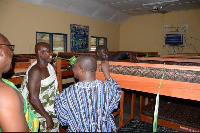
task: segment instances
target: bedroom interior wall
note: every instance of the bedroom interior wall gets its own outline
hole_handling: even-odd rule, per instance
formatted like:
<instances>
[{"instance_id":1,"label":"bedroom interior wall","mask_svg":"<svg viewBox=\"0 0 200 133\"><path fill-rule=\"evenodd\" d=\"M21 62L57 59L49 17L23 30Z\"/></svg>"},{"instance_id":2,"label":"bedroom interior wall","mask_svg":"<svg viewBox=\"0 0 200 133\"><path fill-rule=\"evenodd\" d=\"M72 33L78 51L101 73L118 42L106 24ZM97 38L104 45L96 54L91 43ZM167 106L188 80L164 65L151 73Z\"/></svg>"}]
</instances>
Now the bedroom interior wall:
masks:
<instances>
[{"instance_id":1,"label":"bedroom interior wall","mask_svg":"<svg viewBox=\"0 0 200 133\"><path fill-rule=\"evenodd\" d=\"M67 50L69 53L70 49L70 24L76 24L80 25L89 26L89 46L90 44L90 37L93 36L105 37L108 38L108 46L109 50L115 51L119 51L119 25L106 22L91 18L82 16L67 12L34 5L20 1L16 0L0 0L0 14L1 18L0 25L0 32L6 36L15 47L15 54L34 54L34 47L36 43L36 31L41 32L62 33L67 34L67 45L68 43Z\"/></svg>"},{"instance_id":2,"label":"bedroom interior wall","mask_svg":"<svg viewBox=\"0 0 200 133\"><path fill-rule=\"evenodd\" d=\"M134 17L131 18L121 25L120 26L120 46L119 50L125 50L129 49L131 51L152 52L158 52L160 56L161 55L165 55L172 54L172 49L175 49L177 53L200 53L200 9L196 9L198 10L193 10L174 12L164 14L160 14L146 15ZM184 25L185 24L189 25L187 30L186 28L185 39L187 44L186 48L180 47L163 47L164 39L163 41L164 33L164 26L167 25L170 27L180 27Z\"/></svg>"}]
</instances>

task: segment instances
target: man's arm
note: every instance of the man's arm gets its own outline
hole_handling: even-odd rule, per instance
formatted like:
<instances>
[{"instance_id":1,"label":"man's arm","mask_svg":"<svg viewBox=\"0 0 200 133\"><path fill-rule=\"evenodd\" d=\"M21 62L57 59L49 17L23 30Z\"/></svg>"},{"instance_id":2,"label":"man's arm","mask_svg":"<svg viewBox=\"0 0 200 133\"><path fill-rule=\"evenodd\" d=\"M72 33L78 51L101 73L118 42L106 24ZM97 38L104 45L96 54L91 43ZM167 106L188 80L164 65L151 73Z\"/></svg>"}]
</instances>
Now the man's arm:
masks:
<instances>
[{"instance_id":1,"label":"man's arm","mask_svg":"<svg viewBox=\"0 0 200 133\"><path fill-rule=\"evenodd\" d=\"M109 70L109 62L107 61L101 61L101 68L104 74L106 80L107 79L111 78Z\"/></svg>"},{"instance_id":2,"label":"man's arm","mask_svg":"<svg viewBox=\"0 0 200 133\"><path fill-rule=\"evenodd\" d=\"M51 117L45 110L39 98L40 88L42 77L41 73L42 73L40 69L38 67L34 67L29 71L28 78L29 76L28 81L29 96L29 100L34 109L41 115L46 119L47 127L48 129L52 129L54 125L54 124Z\"/></svg>"},{"instance_id":3,"label":"man's arm","mask_svg":"<svg viewBox=\"0 0 200 133\"><path fill-rule=\"evenodd\" d=\"M67 88L63 90L58 96L55 101L54 105L54 109L56 113L56 115L60 124L63 126L66 126L67 122L67 118L66 120L67 117L65 117L69 114L68 113L63 111L67 110L67 106L62 106L64 105L68 105L67 103L67 99L63 97L65 96L62 95L65 95L67 90L70 88Z\"/></svg>"},{"instance_id":4,"label":"man's arm","mask_svg":"<svg viewBox=\"0 0 200 133\"><path fill-rule=\"evenodd\" d=\"M3 132L29 132L23 108L23 100L21 95L21 98L19 93L14 89L8 85L4 84L1 84L0 95L1 93L0 100L0 126Z\"/></svg>"},{"instance_id":5,"label":"man's arm","mask_svg":"<svg viewBox=\"0 0 200 133\"><path fill-rule=\"evenodd\" d=\"M101 64L101 68L103 72L106 79L106 82L109 82L110 84L111 89L110 90L112 91L108 92L112 95L109 95L109 97L108 101L110 101L109 110L109 112L112 112L113 110L118 108L118 104L120 100L121 96L121 89L120 84L119 86L115 80L111 78L109 70L109 62L107 61L102 61Z\"/></svg>"}]
</instances>

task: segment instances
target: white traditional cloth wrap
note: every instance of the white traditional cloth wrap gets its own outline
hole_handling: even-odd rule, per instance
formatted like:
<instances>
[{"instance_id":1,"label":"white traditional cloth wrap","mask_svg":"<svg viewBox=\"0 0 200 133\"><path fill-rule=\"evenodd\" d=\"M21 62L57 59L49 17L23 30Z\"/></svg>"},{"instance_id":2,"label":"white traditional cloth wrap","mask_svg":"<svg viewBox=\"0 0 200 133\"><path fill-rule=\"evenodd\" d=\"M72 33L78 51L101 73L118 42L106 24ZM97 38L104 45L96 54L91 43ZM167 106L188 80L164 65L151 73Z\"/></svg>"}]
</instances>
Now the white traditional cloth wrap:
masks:
<instances>
[{"instance_id":1,"label":"white traditional cloth wrap","mask_svg":"<svg viewBox=\"0 0 200 133\"><path fill-rule=\"evenodd\" d=\"M43 105L44 109L51 115L54 122L54 127L51 131L47 131L49 132L58 132L59 125L56 116L54 108L54 104L53 104L55 100L59 93L58 88L58 83L55 70L54 70L53 66L49 63L47 67L47 68L49 72L50 76L45 79L41 80L40 90L39 97L40 100ZM29 101L28 81L28 76L29 70L38 62L36 61L32 63L27 70L26 75L22 84L20 90L24 98L28 100L26 101ZM47 132L46 128L46 119L39 114L39 113L35 111L33 107L31 107L34 113L38 116L40 123L40 132ZM29 106L31 106L30 104L29 102Z\"/></svg>"},{"instance_id":2,"label":"white traditional cloth wrap","mask_svg":"<svg viewBox=\"0 0 200 133\"><path fill-rule=\"evenodd\" d=\"M45 87L46 86L50 84L48 83L52 83L55 79L57 79L55 71L53 67L49 62L47 68L48 69L50 76L47 78L43 80L41 80L41 87ZM36 61L32 63L27 70L26 75L27 77L24 79L28 80L28 73L29 71L32 67L33 66L38 62ZM56 83L55 86L58 86L58 82L54 82Z\"/></svg>"},{"instance_id":3,"label":"white traditional cloth wrap","mask_svg":"<svg viewBox=\"0 0 200 133\"><path fill-rule=\"evenodd\" d=\"M55 86L58 87L58 83L55 71L52 65L49 63L47 67L47 68L49 72L50 76L45 79L41 80L41 87L44 87L49 85L49 83L52 83L55 79ZM32 63L29 67L26 72L26 76L24 78L23 84L27 82L28 82L28 73L29 71L32 67L33 66L38 62L36 61ZM22 95L23 95L26 100L27 98L27 94L29 94L28 89L24 90L23 89Z\"/></svg>"}]
</instances>

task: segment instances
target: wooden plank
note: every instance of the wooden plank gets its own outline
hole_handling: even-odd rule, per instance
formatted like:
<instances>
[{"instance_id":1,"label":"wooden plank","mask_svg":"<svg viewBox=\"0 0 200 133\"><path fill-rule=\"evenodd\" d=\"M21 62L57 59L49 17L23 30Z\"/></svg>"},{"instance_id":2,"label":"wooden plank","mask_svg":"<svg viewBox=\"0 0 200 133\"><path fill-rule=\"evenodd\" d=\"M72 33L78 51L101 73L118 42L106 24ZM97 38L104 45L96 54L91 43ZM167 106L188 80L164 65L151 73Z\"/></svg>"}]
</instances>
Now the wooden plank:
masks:
<instances>
[{"instance_id":1,"label":"wooden plank","mask_svg":"<svg viewBox=\"0 0 200 133\"><path fill-rule=\"evenodd\" d=\"M69 57L76 56L76 57L82 54L88 54L95 55L95 53L93 52L58 52L58 56L65 56Z\"/></svg>"},{"instance_id":2,"label":"wooden plank","mask_svg":"<svg viewBox=\"0 0 200 133\"><path fill-rule=\"evenodd\" d=\"M58 58L57 60L56 58L56 68L55 68L57 76L58 84L59 88L59 92L62 92L63 88L62 87L62 81L63 77L72 76L73 76L73 71L71 70L66 70L62 71L62 67L69 67L70 65L68 60L63 60Z\"/></svg>"},{"instance_id":3,"label":"wooden plank","mask_svg":"<svg viewBox=\"0 0 200 133\"><path fill-rule=\"evenodd\" d=\"M119 120L119 127L123 125L123 119L124 105L124 92L122 89L120 103L120 107Z\"/></svg>"},{"instance_id":4,"label":"wooden plank","mask_svg":"<svg viewBox=\"0 0 200 133\"><path fill-rule=\"evenodd\" d=\"M163 80L160 92L160 95L162 95L180 98L193 100L200 101L200 96L199 98L200 90L200 84L196 83L183 82L177 81L167 80ZM128 75L116 74L111 73L111 77L115 79L118 84L123 88L144 92L150 93L157 94L157 93L161 79L148 78L144 77L132 76ZM96 75L97 79L102 80L104 80L105 79L103 73L101 72L96 72Z\"/></svg>"},{"instance_id":5,"label":"wooden plank","mask_svg":"<svg viewBox=\"0 0 200 133\"><path fill-rule=\"evenodd\" d=\"M59 92L62 92L62 76L61 65L61 61L63 60L59 59L56 59L56 70L57 78L58 82Z\"/></svg>"},{"instance_id":6,"label":"wooden plank","mask_svg":"<svg viewBox=\"0 0 200 133\"><path fill-rule=\"evenodd\" d=\"M8 72L6 73L8 74L15 73L26 72L28 68L36 59L29 59L29 61L27 62L16 62L14 63L14 67ZM8 80L12 82L16 85L18 85L22 83L24 76L20 76L18 77L12 77L8 79Z\"/></svg>"},{"instance_id":7,"label":"wooden plank","mask_svg":"<svg viewBox=\"0 0 200 133\"><path fill-rule=\"evenodd\" d=\"M190 55L162 55L159 57L164 57L177 58L183 58L196 59L200 59L200 55L196 56L195 54L194 56L192 55L188 56Z\"/></svg>"},{"instance_id":8,"label":"wooden plank","mask_svg":"<svg viewBox=\"0 0 200 133\"><path fill-rule=\"evenodd\" d=\"M179 62L187 62L200 63L200 59L195 59L181 58L173 58L159 57L137 57L138 60L144 60L159 61L164 61Z\"/></svg>"},{"instance_id":9,"label":"wooden plank","mask_svg":"<svg viewBox=\"0 0 200 133\"><path fill-rule=\"evenodd\" d=\"M22 76L13 78L6 79L12 82L16 85L17 85L21 84L24 78L24 76Z\"/></svg>"},{"instance_id":10,"label":"wooden plank","mask_svg":"<svg viewBox=\"0 0 200 133\"><path fill-rule=\"evenodd\" d=\"M73 71L71 70L64 70L66 71L62 71L62 77L67 76L73 76Z\"/></svg>"},{"instance_id":11,"label":"wooden plank","mask_svg":"<svg viewBox=\"0 0 200 133\"><path fill-rule=\"evenodd\" d=\"M14 73L26 72L27 70L27 68L26 67L22 67L20 68L14 68Z\"/></svg>"},{"instance_id":12,"label":"wooden plank","mask_svg":"<svg viewBox=\"0 0 200 133\"><path fill-rule=\"evenodd\" d=\"M109 65L116 65L125 66L129 66L144 67L159 68L164 68L164 65L162 64L154 64L144 63L140 63L124 62L115 62L111 61L113 62L109 62ZM174 69L185 70L200 71L200 67L198 66L188 66L172 65L165 65L165 68L168 69ZM100 64L99 60L98 63L99 64Z\"/></svg>"},{"instance_id":13,"label":"wooden plank","mask_svg":"<svg viewBox=\"0 0 200 133\"><path fill-rule=\"evenodd\" d=\"M135 113L135 104L136 98L136 94L132 93L131 104L131 119L134 119Z\"/></svg>"},{"instance_id":14,"label":"wooden plank","mask_svg":"<svg viewBox=\"0 0 200 133\"><path fill-rule=\"evenodd\" d=\"M119 115L120 111L120 109L119 109L113 113L113 115L114 117L118 115Z\"/></svg>"},{"instance_id":15,"label":"wooden plank","mask_svg":"<svg viewBox=\"0 0 200 133\"><path fill-rule=\"evenodd\" d=\"M171 128L184 132L200 132L200 129L191 127L189 126L176 123L160 119L157 120L158 125L159 125ZM152 123L153 119L152 117L144 115L143 114L140 120L143 121L147 122Z\"/></svg>"},{"instance_id":16,"label":"wooden plank","mask_svg":"<svg viewBox=\"0 0 200 133\"><path fill-rule=\"evenodd\" d=\"M71 66L69 62L69 60L62 60L61 65L61 67L66 67Z\"/></svg>"},{"instance_id":17,"label":"wooden plank","mask_svg":"<svg viewBox=\"0 0 200 133\"><path fill-rule=\"evenodd\" d=\"M16 62L15 64L14 62L14 67L17 68L28 68L30 66L30 62Z\"/></svg>"}]
</instances>

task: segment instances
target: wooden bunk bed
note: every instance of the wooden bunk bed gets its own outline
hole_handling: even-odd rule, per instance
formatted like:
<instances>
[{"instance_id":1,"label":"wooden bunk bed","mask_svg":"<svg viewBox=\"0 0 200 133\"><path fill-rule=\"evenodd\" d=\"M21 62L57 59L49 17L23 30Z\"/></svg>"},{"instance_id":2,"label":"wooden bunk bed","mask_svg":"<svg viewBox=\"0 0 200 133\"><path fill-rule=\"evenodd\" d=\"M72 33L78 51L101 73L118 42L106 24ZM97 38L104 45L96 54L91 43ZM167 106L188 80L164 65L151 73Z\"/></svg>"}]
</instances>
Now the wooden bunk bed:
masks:
<instances>
[{"instance_id":1,"label":"wooden bunk bed","mask_svg":"<svg viewBox=\"0 0 200 133\"><path fill-rule=\"evenodd\" d=\"M20 58L16 58L13 63L12 68L11 70L4 74L3 73L3 78L5 78L10 81L14 83L16 85L20 85L22 82L28 67L36 60L34 59L28 59Z\"/></svg>"},{"instance_id":2,"label":"wooden bunk bed","mask_svg":"<svg viewBox=\"0 0 200 133\"><path fill-rule=\"evenodd\" d=\"M144 57L148 54L150 56L154 56L152 57L157 56L155 57L159 56L158 53L159 52L144 52L132 51L128 51L133 53L137 56L135 57ZM116 54L120 52L127 52L125 51L109 51L110 54Z\"/></svg>"},{"instance_id":3,"label":"wooden bunk bed","mask_svg":"<svg viewBox=\"0 0 200 133\"><path fill-rule=\"evenodd\" d=\"M200 119L200 115L198 115L200 110L200 104L198 104L198 102L190 100L185 100L181 99L162 96L160 98L160 102L159 123L166 126L182 131L199 131L200 127L200 121L197 119ZM186 67L193 66L197 67L196 66L200 67L200 59L178 58L154 57L139 57L138 59L140 63L142 59L143 62L161 64L165 63L169 65L175 65L188 66ZM153 100L154 99L149 100L150 97L156 97L154 96L149 94L145 94L140 96L140 120L148 122L152 122L153 120L153 114L155 103L155 99ZM173 72L172 70L171 75L175 76L168 79L171 80L177 80L185 82L194 83L200 83L200 81L198 78L198 72L190 71L192 70L180 71L176 70ZM169 77L171 76L169 75L165 75ZM194 115L196 115L196 118L194 118ZM183 79L180 79L180 75L181 77ZM197 76L197 80L195 79Z\"/></svg>"},{"instance_id":4,"label":"wooden bunk bed","mask_svg":"<svg viewBox=\"0 0 200 133\"><path fill-rule=\"evenodd\" d=\"M163 72L163 69L164 65L162 64L157 64L137 63L115 62L110 62L110 69L111 75L118 83L123 88L124 88L138 92L143 92L141 93L141 98L144 94L156 94L160 83L160 79ZM200 95L200 77L198 76L200 71L200 67L198 66L189 66L169 65L165 65L166 71L167 72L162 84L160 92L160 95L170 97L174 97L180 99L187 99L187 101L197 101L198 105L200 101L199 93ZM186 132L191 131L200 131L200 128L198 128L182 124L180 124L168 120L158 119L158 124L164 126L182 131ZM191 82L185 81L181 78L176 79L172 79L169 75L173 75L173 71L175 74L178 71L180 75L185 71L187 76L188 75L192 73L195 76L188 80L193 81ZM140 102L140 120L148 122L152 122L152 116L146 116L142 114L142 108L143 110L142 103L143 98ZM131 116L129 120L125 122L122 122L122 123L121 127L127 123L134 118L134 103L135 95L133 92L132 97L132 101ZM97 71L97 79L104 80L103 74L101 71ZM158 74L156 78L152 75L156 73ZM120 109L123 110L123 106L120 106ZM146 105L148 103L146 98ZM121 117L123 118L123 113ZM147 74L149 71L149 75ZM158 109L161 110L161 108ZM155 95L154 96L155 99Z\"/></svg>"},{"instance_id":5,"label":"wooden bunk bed","mask_svg":"<svg viewBox=\"0 0 200 133\"><path fill-rule=\"evenodd\" d=\"M196 59L182 58L176 58L162 57L139 57L137 58L140 62L145 61L143 62L147 61L145 62L149 61L153 61L151 63L155 62L156 64L159 60L161 63L167 62L165 63L169 62L176 63L176 64L181 63L187 63L189 66L189 63L200 63L200 59Z\"/></svg>"},{"instance_id":6,"label":"wooden bunk bed","mask_svg":"<svg viewBox=\"0 0 200 133\"><path fill-rule=\"evenodd\" d=\"M13 59L17 59L15 58L20 59L36 59L36 54L14 54Z\"/></svg>"},{"instance_id":7,"label":"wooden bunk bed","mask_svg":"<svg viewBox=\"0 0 200 133\"><path fill-rule=\"evenodd\" d=\"M58 84L59 88L59 92L62 92L63 88L62 87L62 79L70 77L74 76L73 75L73 73L72 68L68 60L63 60L58 58L57 60L56 58L56 63L55 68L57 76Z\"/></svg>"},{"instance_id":8,"label":"wooden bunk bed","mask_svg":"<svg viewBox=\"0 0 200 133\"><path fill-rule=\"evenodd\" d=\"M82 54L90 54L95 55L95 52L84 52L80 53L82 52L79 53L75 52L77 53L73 52L58 52L58 56L63 57L69 57L76 56L76 57ZM135 57L145 57L147 54L154 57L160 56L158 54L158 52L142 52L132 51L128 51L133 53L137 56ZM124 51L109 51L109 54L116 54L122 52L126 52Z\"/></svg>"},{"instance_id":9,"label":"wooden bunk bed","mask_svg":"<svg viewBox=\"0 0 200 133\"><path fill-rule=\"evenodd\" d=\"M181 54L177 54L175 55L161 55L160 57L174 58L182 58L195 59L200 59L200 54L196 55L190 55L186 54L188 55Z\"/></svg>"},{"instance_id":10,"label":"wooden bunk bed","mask_svg":"<svg viewBox=\"0 0 200 133\"><path fill-rule=\"evenodd\" d=\"M82 54L88 54L95 55L95 53L93 52L78 52L80 53L76 52L58 52L57 56L58 54L58 58L59 57L69 58L73 56L77 57L78 56Z\"/></svg>"}]
</instances>

